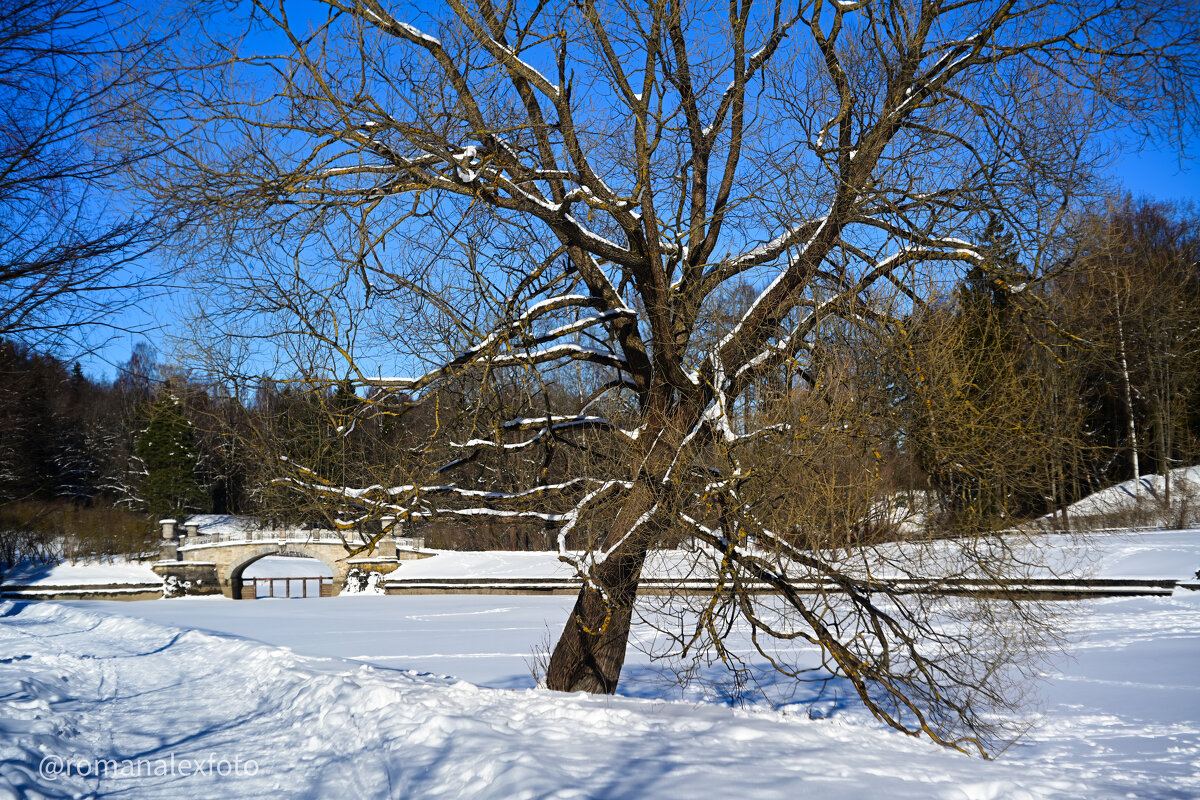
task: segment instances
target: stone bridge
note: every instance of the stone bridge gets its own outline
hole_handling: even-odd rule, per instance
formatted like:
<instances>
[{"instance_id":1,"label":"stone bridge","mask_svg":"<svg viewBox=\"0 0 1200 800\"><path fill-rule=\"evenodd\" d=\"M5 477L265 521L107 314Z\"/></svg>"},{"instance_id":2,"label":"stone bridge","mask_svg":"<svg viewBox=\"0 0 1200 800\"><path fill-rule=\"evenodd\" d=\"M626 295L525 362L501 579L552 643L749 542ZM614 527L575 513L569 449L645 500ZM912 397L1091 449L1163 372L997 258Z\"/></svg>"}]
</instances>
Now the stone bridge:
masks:
<instances>
[{"instance_id":1,"label":"stone bridge","mask_svg":"<svg viewBox=\"0 0 1200 800\"><path fill-rule=\"evenodd\" d=\"M210 595L220 593L235 599L251 596L252 586L243 594L242 575L246 567L266 556L290 556L314 558L328 566L333 572L332 594L340 593L350 570L355 568L386 574L396 569L402 561L428 557L431 553L419 552L422 541L385 536L372 553L350 558L341 533L335 531L312 529L258 529L249 525L247 520L225 517L241 524L209 525L191 520L179 532L176 520L161 520L162 537L159 560L151 566L157 574L181 587L187 595Z\"/></svg>"}]
</instances>

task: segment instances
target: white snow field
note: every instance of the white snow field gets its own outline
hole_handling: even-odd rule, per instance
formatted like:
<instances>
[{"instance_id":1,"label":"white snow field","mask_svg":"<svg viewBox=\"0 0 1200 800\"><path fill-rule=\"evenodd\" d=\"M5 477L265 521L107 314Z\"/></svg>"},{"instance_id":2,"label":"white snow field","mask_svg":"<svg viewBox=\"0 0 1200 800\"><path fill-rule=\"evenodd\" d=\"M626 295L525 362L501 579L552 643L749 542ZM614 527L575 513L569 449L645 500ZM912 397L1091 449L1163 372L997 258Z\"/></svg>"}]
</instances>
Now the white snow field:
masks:
<instances>
[{"instance_id":1,"label":"white snow field","mask_svg":"<svg viewBox=\"0 0 1200 800\"><path fill-rule=\"evenodd\" d=\"M1032 577L1156 579L1194 580L1200 563L1200 530L1139 530L1135 531L1073 534L1026 533L1009 546L1030 549L1028 574ZM388 576L388 580L455 579L487 578L501 583L507 579L535 578L568 580L574 576L574 568L562 561L556 551L524 552L436 551L433 557L403 562L400 568ZM955 548L924 544L915 550L904 545L887 544L868 550L862 561L872 563L878 576L881 564L902 564L906 569L927 575L939 572L943 561L953 563ZM643 570L643 577L683 578L708 574L710 559L680 550L652 551ZM842 569L853 569L856 562L853 557L832 555Z\"/></svg>"},{"instance_id":2,"label":"white snow field","mask_svg":"<svg viewBox=\"0 0 1200 800\"><path fill-rule=\"evenodd\" d=\"M329 566L314 558L306 558L275 556L266 556L248 565L243 572L242 578L333 577L333 571Z\"/></svg>"},{"instance_id":3,"label":"white snow field","mask_svg":"<svg viewBox=\"0 0 1200 800\"><path fill-rule=\"evenodd\" d=\"M340 597L317 600L193 598L137 602L0 602L0 798L370 798L479 797L612 798L741 796L747 798L1200 798L1200 593L1178 588L1173 596L1120 598L1068 604L1075 644L1046 667L1039 708L1028 735L991 763L901 735L875 722L851 696L828 697L811 707L804 696L782 710L729 708L719 694L662 683L644 655L631 647L622 696L607 699L535 690L525 659L564 623L573 598L561 596L433 595ZM1200 530L1113 540L1128 571L1184 576L1196 570Z\"/></svg>"}]
</instances>

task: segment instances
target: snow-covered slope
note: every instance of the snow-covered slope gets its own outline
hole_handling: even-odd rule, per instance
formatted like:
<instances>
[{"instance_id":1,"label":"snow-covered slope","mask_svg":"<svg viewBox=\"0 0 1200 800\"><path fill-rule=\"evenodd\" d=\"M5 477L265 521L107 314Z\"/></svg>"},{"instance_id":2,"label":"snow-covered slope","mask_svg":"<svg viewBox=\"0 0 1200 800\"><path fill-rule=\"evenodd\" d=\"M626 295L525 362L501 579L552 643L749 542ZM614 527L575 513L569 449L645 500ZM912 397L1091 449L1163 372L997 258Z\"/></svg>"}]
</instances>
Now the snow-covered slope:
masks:
<instances>
[{"instance_id":1,"label":"snow-covered slope","mask_svg":"<svg viewBox=\"0 0 1200 800\"><path fill-rule=\"evenodd\" d=\"M707 796L717 778L723 788L758 798L791 797L800 783L823 796L855 785L894 797L958 797L976 765L970 760L882 731L772 714L739 713L725 708L481 689L474 685L332 660L316 660L260 644L44 604L4 608L0 650L20 666L0 673L0 796L24 798L130 794L139 798L258 797L383 798ZM51 781L38 769L47 755L86 765L100 759L124 762L170 763L183 761L225 763L227 775L146 775L102 779L74 774ZM1022 779L1018 769L999 769L988 791L1015 789ZM855 752L836 765L827 758L840 750ZM904 765L919 757L932 771Z\"/></svg>"},{"instance_id":2,"label":"snow-covered slope","mask_svg":"<svg viewBox=\"0 0 1200 800\"><path fill-rule=\"evenodd\" d=\"M1090 495L1067 507L1069 516L1080 518L1091 518L1102 521L1107 518L1117 524L1135 522L1139 524L1172 526L1182 524L1193 524L1200 519L1200 465L1174 469L1170 473L1171 508L1164 507L1167 487L1165 478L1160 475L1143 476L1139 481L1129 480Z\"/></svg>"},{"instance_id":3,"label":"snow-covered slope","mask_svg":"<svg viewBox=\"0 0 1200 800\"><path fill-rule=\"evenodd\" d=\"M22 564L5 576L3 584L10 585L63 586L161 584L162 578L152 571L150 561L137 562L123 557L115 557L107 560L74 563L64 562L53 564Z\"/></svg>"}]
</instances>

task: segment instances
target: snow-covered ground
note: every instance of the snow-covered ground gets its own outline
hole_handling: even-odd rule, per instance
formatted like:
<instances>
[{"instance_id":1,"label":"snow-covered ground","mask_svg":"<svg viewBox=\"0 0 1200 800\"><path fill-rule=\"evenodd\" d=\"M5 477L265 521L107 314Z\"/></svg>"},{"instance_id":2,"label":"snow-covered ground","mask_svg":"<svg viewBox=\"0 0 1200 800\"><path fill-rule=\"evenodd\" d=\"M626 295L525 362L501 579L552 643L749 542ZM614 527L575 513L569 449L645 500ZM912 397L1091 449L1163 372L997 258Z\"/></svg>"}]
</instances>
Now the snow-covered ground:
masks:
<instances>
[{"instance_id":1,"label":"snow-covered ground","mask_svg":"<svg viewBox=\"0 0 1200 800\"><path fill-rule=\"evenodd\" d=\"M0 612L0 798L101 796L146 798L655 797L663 796L997 798L1200 797L1200 593L1181 590L1171 597L1111 599L1084 605L1072 625L1079 642L1047 669L1038 723L1026 738L991 763L883 729L851 700L821 703L815 716L801 702L782 711L733 709L659 682L645 657L631 649L625 698L593 698L535 690L525 660L550 629L557 633L572 600L567 597L445 596L345 597L309 602L207 598L140 602L2 603ZM70 762L72 774L47 774Z\"/></svg>"},{"instance_id":2,"label":"snow-covered ground","mask_svg":"<svg viewBox=\"0 0 1200 800\"><path fill-rule=\"evenodd\" d=\"M1200 593L1180 588L1173 595L1064 603L1073 644L1046 666L1029 734L991 763L883 728L846 692L818 695L806 688L786 706L771 708L751 693L749 709L730 708L725 686L675 683L672 671L643 654L652 634L635 630L618 698L595 698L536 690L529 664L560 630L574 599L568 596L435 595L345 596L320 600L233 601L218 597L149 601L0 602L0 799L88 797L180 798L629 797L681 796L991 798L1200 798ZM1085 571L1102 577L1192 579L1200 564L1200 530L1098 534L1086 539L1048 538L1057 549L1090 548ZM415 577L565 577L570 571L553 553L443 553L399 568ZM143 564L48 566L27 580L77 582L85 572L95 583L142 578ZM271 559L255 565L265 575L295 571L298 561Z\"/></svg>"},{"instance_id":3,"label":"snow-covered ground","mask_svg":"<svg viewBox=\"0 0 1200 800\"><path fill-rule=\"evenodd\" d=\"M1196 581L1200 570L1200 529L1182 530L1118 532L1089 534L1076 542L1075 547L1082 549L1087 571L1095 577L1118 578L1173 579L1183 581Z\"/></svg>"},{"instance_id":4,"label":"snow-covered ground","mask_svg":"<svg viewBox=\"0 0 1200 800\"><path fill-rule=\"evenodd\" d=\"M552 551L435 551L434 557L402 562L393 577L400 579L453 579L486 577L499 579L510 578L546 578L569 579L575 575L575 569L559 559L559 553Z\"/></svg>"},{"instance_id":5,"label":"snow-covered ground","mask_svg":"<svg viewBox=\"0 0 1200 800\"><path fill-rule=\"evenodd\" d=\"M66 561L53 564L22 564L4 577L4 585L69 586L123 584L161 584L162 580L151 568L151 562L130 560L123 557L116 557L107 560L72 563Z\"/></svg>"}]
</instances>

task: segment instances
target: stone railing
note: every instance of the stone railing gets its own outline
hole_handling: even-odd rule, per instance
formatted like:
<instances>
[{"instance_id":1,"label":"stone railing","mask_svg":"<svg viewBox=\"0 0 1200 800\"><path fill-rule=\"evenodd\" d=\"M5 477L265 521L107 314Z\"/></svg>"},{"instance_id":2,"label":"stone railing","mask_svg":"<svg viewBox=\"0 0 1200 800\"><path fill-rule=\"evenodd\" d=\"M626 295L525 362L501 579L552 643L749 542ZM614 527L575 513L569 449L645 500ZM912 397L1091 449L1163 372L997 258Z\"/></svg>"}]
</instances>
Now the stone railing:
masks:
<instances>
[{"instance_id":1,"label":"stone railing","mask_svg":"<svg viewBox=\"0 0 1200 800\"><path fill-rule=\"evenodd\" d=\"M184 547L228 543L277 542L281 541L305 543L331 543L342 544L347 542L353 545L360 543L359 536L356 532L342 532L326 529L299 529L295 528L281 529L276 528L232 530L217 533L201 534L197 525L185 525L183 531L178 531L176 520L161 520L163 557L174 559L169 551ZM424 549L424 537L392 537L398 547L406 549Z\"/></svg>"},{"instance_id":2,"label":"stone railing","mask_svg":"<svg viewBox=\"0 0 1200 800\"><path fill-rule=\"evenodd\" d=\"M352 533L344 534L337 531L325 529L266 529L232 530L217 533L201 534L197 525L185 525L183 531L176 531L177 522L173 520L167 519L161 521L163 543L184 546L203 544L249 542L285 541L322 542L341 543L346 540L353 540L356 535Z\"/></svg>"},{"instance_id":3,"label":"stone railing","mask_svg":"<svg viewBox=\"0 0 1200 800\"><path fill-rule=\"evenodd\" d=\"M252 542L275 542L281 540L295 542L320 542L341 543L348 540L353 542L353 535L344 536L337 531L316 529L312 530L277 530L265 529L267 530L235 531L213 534L199 534L180 537L180 546L201 544Z\"/></svg>"}]
</instances>

